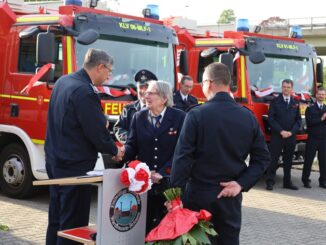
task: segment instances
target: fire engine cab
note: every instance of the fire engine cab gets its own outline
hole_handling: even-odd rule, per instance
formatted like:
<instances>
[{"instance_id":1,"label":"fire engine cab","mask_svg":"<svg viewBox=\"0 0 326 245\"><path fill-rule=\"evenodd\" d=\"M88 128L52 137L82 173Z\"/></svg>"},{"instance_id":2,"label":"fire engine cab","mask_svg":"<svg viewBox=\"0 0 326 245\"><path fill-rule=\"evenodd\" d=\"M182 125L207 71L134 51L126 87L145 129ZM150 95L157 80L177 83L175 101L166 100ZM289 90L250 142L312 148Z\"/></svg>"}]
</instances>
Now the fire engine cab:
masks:
<instances>
[{"instance_id":1,"label":"fire engine cab","mask_svg":"<svg viewBox=\"0 0 326 245\"><path fill-rule=\"evenodd\" d=\"M301 30L297 28L291 31L291 37L284 37L262 34L254 32L249 32L249 26L238 26L238 31L224 31L223 35L190 31L185 27L181 27L172 23L170 19L169 25L173 27L177 33L179 41L178 52L181 57L186 55L188 63L188 70L184 71L179 69L182 73L187 73L194 78L194 87L192 94L202 101L206 101L201 89L202 75L205 67L209 64L216 61L222 62L228 66L231 72L232 78L232 83L230 89L236 101L246 107L254 113L265 136L266 141L270 142L270 128L268 122L268 109L270 101L276 96L281 93L281 81L286 78L294 80L294 97L300 100L300 107L303 120L303 124L297 135L297 144L294 162L299 163L303 163L305 140L307 139L306 128L304 117L305 109L312 100L316 87L323 83L323 68L322 59L318 57L314 48L305 42L302 38Z\"/></svg>"},{"instance_id":2,"label":"fire engine cab","mask_svg":"<svg viewBox=\"0 0 326 245\"><path fill-rule=\"evenodd\" d=\"M47 175L45 170L44 147L47 112L52 88L57 79L64 74L68 74L81 68L86 51L90 48L97 48L107 51L114 59L114 69L111 78L105 86L98 88L104 113L108 115L112 125L119 115L124 105L136 99L134 74L141 69L147 69L151 71L161 80L169 81L174 88L176 74L175 65L175 46L177 38L174 30L163 25L161 21L154 19L137 17L79 6L60 6L57 11L49 11L45 9L34 11L26 11L26 6L10 6L2 1L0 5L0 55L2 59L0 65L0 187L5 194L12 197L22 198L32 194L32 180L37 179L46 179ZM103 168L106 158L100 154L97 166Z\"/></svg>"}]
</instances>

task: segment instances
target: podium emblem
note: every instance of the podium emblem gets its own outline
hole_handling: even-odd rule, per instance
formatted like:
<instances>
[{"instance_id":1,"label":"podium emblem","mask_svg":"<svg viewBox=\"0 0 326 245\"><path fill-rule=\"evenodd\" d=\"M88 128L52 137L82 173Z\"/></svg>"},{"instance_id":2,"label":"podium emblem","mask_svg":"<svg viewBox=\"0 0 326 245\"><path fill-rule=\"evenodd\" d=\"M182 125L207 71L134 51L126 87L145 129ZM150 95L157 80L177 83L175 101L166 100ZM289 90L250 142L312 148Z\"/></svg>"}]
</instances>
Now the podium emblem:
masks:
<instances>
[{"instance_id":1,"label":"podium emblem","mask_svg":"<svg viewBox=\"0 0 326 245\"><path fill-rule=\"evenodd\" d=\"M135 193L128 190L128 188L124 188L117 193L112 200L110 207L110 220L113 227L117 230L121 232L125 232L131 230L135 226L139 219L141 212L141 199L139 195Z\"/></svg>"}]
</instances>

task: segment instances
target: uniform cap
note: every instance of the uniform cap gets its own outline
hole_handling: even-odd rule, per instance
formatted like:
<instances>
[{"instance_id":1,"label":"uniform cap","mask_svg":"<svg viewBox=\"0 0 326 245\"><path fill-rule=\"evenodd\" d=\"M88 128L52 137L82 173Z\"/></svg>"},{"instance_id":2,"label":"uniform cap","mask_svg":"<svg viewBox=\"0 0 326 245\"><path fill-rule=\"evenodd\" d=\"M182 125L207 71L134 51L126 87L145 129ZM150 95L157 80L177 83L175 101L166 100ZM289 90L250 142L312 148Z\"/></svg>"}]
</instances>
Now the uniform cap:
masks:
<instances>
[{"instance_id":1,"label":"uniform cap","mask_svg":"<svg viewBox=\"0 0 326 245\"><path fill-rule=\"evenodd\" d=\"M157 80L157 77L151 72L145 69L141 69L143 70L138 71L135 75L134 79L135 81L140 83L143 84L151 80Z\"/></svg>"}]
</instances>

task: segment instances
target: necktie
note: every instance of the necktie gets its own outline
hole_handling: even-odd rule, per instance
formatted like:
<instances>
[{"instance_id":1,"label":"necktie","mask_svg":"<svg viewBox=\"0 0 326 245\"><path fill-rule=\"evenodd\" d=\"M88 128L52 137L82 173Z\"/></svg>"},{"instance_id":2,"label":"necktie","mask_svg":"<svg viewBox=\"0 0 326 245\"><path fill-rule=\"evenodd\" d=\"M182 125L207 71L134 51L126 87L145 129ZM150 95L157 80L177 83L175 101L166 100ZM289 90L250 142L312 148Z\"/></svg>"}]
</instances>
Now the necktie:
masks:
<instances>
[{"instance_id":1,"label":"necktie","mask_svg":"<svg viewBox=\"0 0 326 245\"><path fill-rule=\"evenodd\" d=\"M161 123L160 122L161 117L162 119L162 115L157 116L155 117L156 116L152 117L155 119L154 123L154 127L157 128L159 128Z\"/></svg>"},{"instance_id":2,"label":"necktie","mask_svg":"<svg viewBox=\"0 0 326 245\"><path fill-rule=\"evenodd\" d=\"M185 96L184 101L185 102L187 102L187 98Z\"/></svg>"},{"instance_id":3,"label":"necktie","mask_svg":"<svg viewBox=\"0 0 326 245\"><path fill-rule=\"evenodd\" d=\"M320 105L320 110L324 109L323 108L323 104Z\"/></svg>"},{"instance_id":4,"label":"necktie","mask_svg":"<svg viewBox=\"0 0 326 245\"><path fill-rule=\"evenodd\" d=\"M289 105L289 101L288 98L285 99L286 105L287 109Z\"/></svg>"}]
</instances>

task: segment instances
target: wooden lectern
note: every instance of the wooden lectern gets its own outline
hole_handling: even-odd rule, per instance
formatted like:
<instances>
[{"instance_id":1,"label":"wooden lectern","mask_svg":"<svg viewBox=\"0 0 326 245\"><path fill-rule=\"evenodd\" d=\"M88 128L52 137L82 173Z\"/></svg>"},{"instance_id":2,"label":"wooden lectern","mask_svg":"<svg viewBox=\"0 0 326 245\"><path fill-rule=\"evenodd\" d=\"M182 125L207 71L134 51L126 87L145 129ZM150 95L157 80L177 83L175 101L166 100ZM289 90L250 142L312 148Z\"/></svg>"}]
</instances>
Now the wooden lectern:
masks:
<instances>
[{"instance_id":1,"label":"wooden lectern","mask_svg":"<svg viewBox=\"0 0 326 245\"><path fill-rule=\"evenodd\" d=\"M130 191L121 184L119 179L122 169L107 169L103 171L103 176L98 176L94 177L88 176L83 176L67 178L45 180L32 182L35 185L69 185L90 184L98 186L97 216L96 227L84 227L63 231L59 231L57 235L86 244L95 244L89 236L96 231L97 233L96 240L96 244L101 245L117 245L144 244L146 223L147 197L147 193L140 195Z\"/></svg>"}]
</instances>

